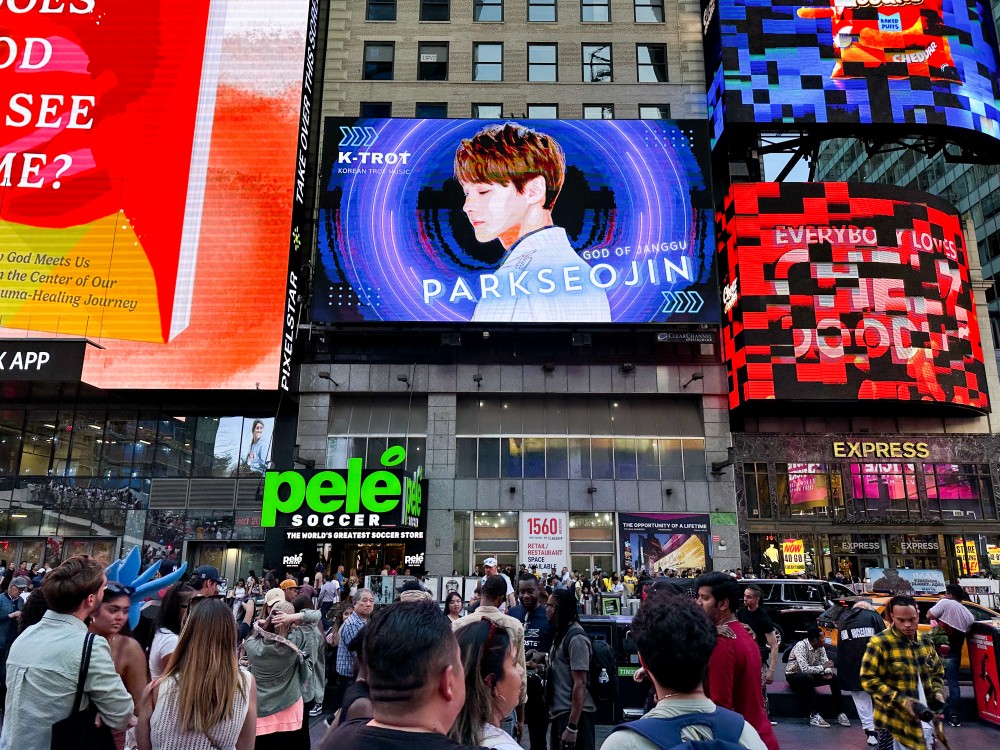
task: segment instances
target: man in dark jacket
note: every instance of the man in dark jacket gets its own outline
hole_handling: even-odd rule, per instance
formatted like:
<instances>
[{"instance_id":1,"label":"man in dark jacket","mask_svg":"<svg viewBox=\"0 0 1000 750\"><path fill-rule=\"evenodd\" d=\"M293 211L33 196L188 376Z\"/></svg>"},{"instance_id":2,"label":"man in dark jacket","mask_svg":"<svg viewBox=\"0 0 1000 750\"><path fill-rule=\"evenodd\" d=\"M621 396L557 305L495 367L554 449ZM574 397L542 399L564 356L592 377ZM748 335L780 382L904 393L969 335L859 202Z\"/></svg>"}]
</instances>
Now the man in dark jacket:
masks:
<instances>
[{"instance_id":1,"label":"man in dark jacket","mask_svg":"<svg viewBox=\"0 0 1000 750\"><path fill-rule=\"evenodd\" d=\"M837 676L841 690L850 694L853 699L857 712L867 736L867 744L871 746L880 745L874 722L872 698L861 686L860 675L862 661L870 638L885 629L885 622L869 601L861 600L842 614L838 621L838 642L836 660Z\"/></svg>"}]
</instances>

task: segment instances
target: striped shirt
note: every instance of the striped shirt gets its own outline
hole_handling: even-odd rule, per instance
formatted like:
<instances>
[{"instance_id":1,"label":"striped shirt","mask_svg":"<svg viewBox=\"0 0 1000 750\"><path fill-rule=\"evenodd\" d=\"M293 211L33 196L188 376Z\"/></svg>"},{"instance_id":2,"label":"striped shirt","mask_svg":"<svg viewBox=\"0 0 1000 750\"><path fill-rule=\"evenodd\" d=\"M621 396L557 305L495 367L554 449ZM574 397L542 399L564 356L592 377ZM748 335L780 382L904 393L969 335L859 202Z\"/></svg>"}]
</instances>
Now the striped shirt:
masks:
<instances>
[{"instance_id":1,"label":"striped shirt","mask_svg":"<svg viewBox=\"0 0 1000 750\"><path fill-rule=\"evenodd\" d=\"M353 680L355 656L350 652L348 647L361 629L366 625L366 621L361 618L355 611L348 617L339 630L340 640L336 658L337 674Z\"/></svg>"}]
</instances>

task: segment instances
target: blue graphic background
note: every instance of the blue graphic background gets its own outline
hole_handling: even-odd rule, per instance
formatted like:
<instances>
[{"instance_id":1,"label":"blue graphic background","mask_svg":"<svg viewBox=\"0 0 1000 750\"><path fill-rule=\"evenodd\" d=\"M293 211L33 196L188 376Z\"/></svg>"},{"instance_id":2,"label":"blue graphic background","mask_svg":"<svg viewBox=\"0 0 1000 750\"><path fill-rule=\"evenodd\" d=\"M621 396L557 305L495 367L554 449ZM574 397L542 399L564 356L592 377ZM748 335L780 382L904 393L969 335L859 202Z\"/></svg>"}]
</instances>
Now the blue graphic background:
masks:
<instances>
[{"instance_id":1,"label":"blue graphic background","mask_svg":"<svg viewBox=\"0 0 1000 750\"><path fill-rule=\"evenodd\" d=\"M865 78L831 78L836 59L830 18L804 19L795 15L798 8L830 8L830 0L718 0L718 21L713 24L708 34L721 34L721 50L716 40L706 40L710 94L710 117L717 138L725 124L744 122L766 125L839 124L907 124L913 133L929 125L962 128L1000 139L1000 90L997 42L989 5L981 0L943 0L941 18L961 83L918 77L891 78L872 70ZM704 8L715 0L702 0Z\"/></svg>"},{"instance_id":2,"label":"blue graphic background","mask_svg":"<svg viewBox=\"0 0 1000 750\"><path fill-rule=\"evenodd\" d=\"M460 276L476 291L479 276L499 268L502 248L476 244L462 206L462 193L452 173L457 145L492 123L481 120L356 119L328 118L325 125L318 242L319 265L315 275L313 315L317 322L460 322L472 319L475 301L447 302L448 292ZM607 290L613 322L707 323L720 321L712 236L714 214L709 184L708 130L705 121L583 121L547 120L517 122L553 137L565 151L568 177L554 211L554 223L566 228L576 252L608 247L610 257L580 263L607 263L627 276L632 260L657 259L661 284L617 285ZM682 254L688 257L695 281L676 278L673 284L663 283L663 257L680 266ZM359 154L366 152L409 154L406 165L359 165ZM448 291L441 297L425 305L421 279L439 279ZM678 312L698 305L678 303L677 292L693 291L705 300L698 312ZM684 242L687 250L642 252L646 244ZM351 152L352 164L339 163L341 151ZM615 256L614 248L631 246L628 256Z\"/></svg>"}]
</instances>

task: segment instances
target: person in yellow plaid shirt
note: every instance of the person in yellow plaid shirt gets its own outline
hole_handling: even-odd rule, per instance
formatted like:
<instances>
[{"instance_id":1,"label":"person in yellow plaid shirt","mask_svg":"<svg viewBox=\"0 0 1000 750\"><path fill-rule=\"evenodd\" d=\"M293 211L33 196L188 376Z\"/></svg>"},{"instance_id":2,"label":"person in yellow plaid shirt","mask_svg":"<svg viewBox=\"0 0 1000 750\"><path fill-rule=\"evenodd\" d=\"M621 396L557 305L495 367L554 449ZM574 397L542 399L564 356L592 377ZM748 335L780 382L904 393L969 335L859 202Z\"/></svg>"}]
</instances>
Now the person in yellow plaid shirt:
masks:
<instances>
[{"instance_id":1,"label":"person in yellow plaid shirt","mask_svg":"<svg viewBox=\"0 0 1000 750\"><path fill-rule=\"evenodd\" d=\"M918 633L919 612L915 600L908 596L894 596L885 607L891 618L891 627L870 638L862 663L860 676L862 686L873 698L876 727L888 729L894 740L894 750L934 750L933 727L921 721L914 709L917 704L944 703L943 689L944 673L943 666L930 639Z\"/></svg>"}]
</instances>

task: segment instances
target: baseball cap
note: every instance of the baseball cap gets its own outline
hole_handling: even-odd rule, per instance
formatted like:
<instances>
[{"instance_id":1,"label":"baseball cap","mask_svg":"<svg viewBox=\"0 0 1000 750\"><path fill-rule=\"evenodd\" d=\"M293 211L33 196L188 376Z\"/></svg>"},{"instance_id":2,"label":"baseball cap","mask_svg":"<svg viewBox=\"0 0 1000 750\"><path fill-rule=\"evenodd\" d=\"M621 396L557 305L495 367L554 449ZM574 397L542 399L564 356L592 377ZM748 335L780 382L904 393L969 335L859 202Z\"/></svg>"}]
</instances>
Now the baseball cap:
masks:
<instances>
[{"instance_id":1,"label":"baseball cap","mask_svg":"<svg viewBox=\"0 0 1000 750\"><path fill-rule=\"evenodd\" d=\"M167 558L160 561L158 569L158 573L160 577L165 577L178 569L179 565L175 559L171 558Z\"/></svg>"},{"instance_id":2,"label":"baseball cap","mask_svg":"<svg viewBox=\"0 0 1000 750\"><path fill-rule=\"evenodd\" d=\"M416 591L423 592L427 590L423 586L419 580L408 580L402 587L397 590L399 594L400 593L408 591Z\"/></svg>"},{"instance_id":3,"label":"baseball cap","mask_svg":"<svg viewBox=\"0 0 1000 750\"><path fill-rule=\"evenodd\" d=\"M283 591L278 588L271 588L265 593L264 600L265 605L272 607L278 602L285 601L285 597Z\"/></svg>"},{"instance_id":4,"label":"baseball cap","mask_svg":"<svg viewBox=\"0 0 1000 750\"><path fill-rule=\"evenodd\" d=\"M221 583L222 579L218 569L212 566L200 566L194 570L191 580L192 584L196 584L195 588L200 588L201 584L208 581L213 581L217 583Z\"/></svg>"},{"instance_id":5,"label":"baseball cap","mask_svg":"<svg viewBox=\"0 0 1000 750\"><path fill-rule=\"evenodd\" d=\"M284 591L285 590L293 588L300 588L299 584L295 580L291 579L286 579L280 583L280 589Z\"/></svg>"},{"instance_id":6,"label":"baseball cap","mask_svg":"<svg viewBox=\"0 0 1000 750\"><path fill-rule=\"evenodd\" d=\"M494 567L498 567L498 560L494 557L487 557L483 562L484 566Z\"/></svg>"},{"instance_id":7,"label":"baseball cap","mask_svg":"<svg viewBox=\"0 0 1000 750\"><path fill-rule=\"evenodd\" d=\"M12 585L23 590L28 588L30 583L28 579L22 576L18 576L11 581L11 585Z\"/></svg>"}]
</instances>

